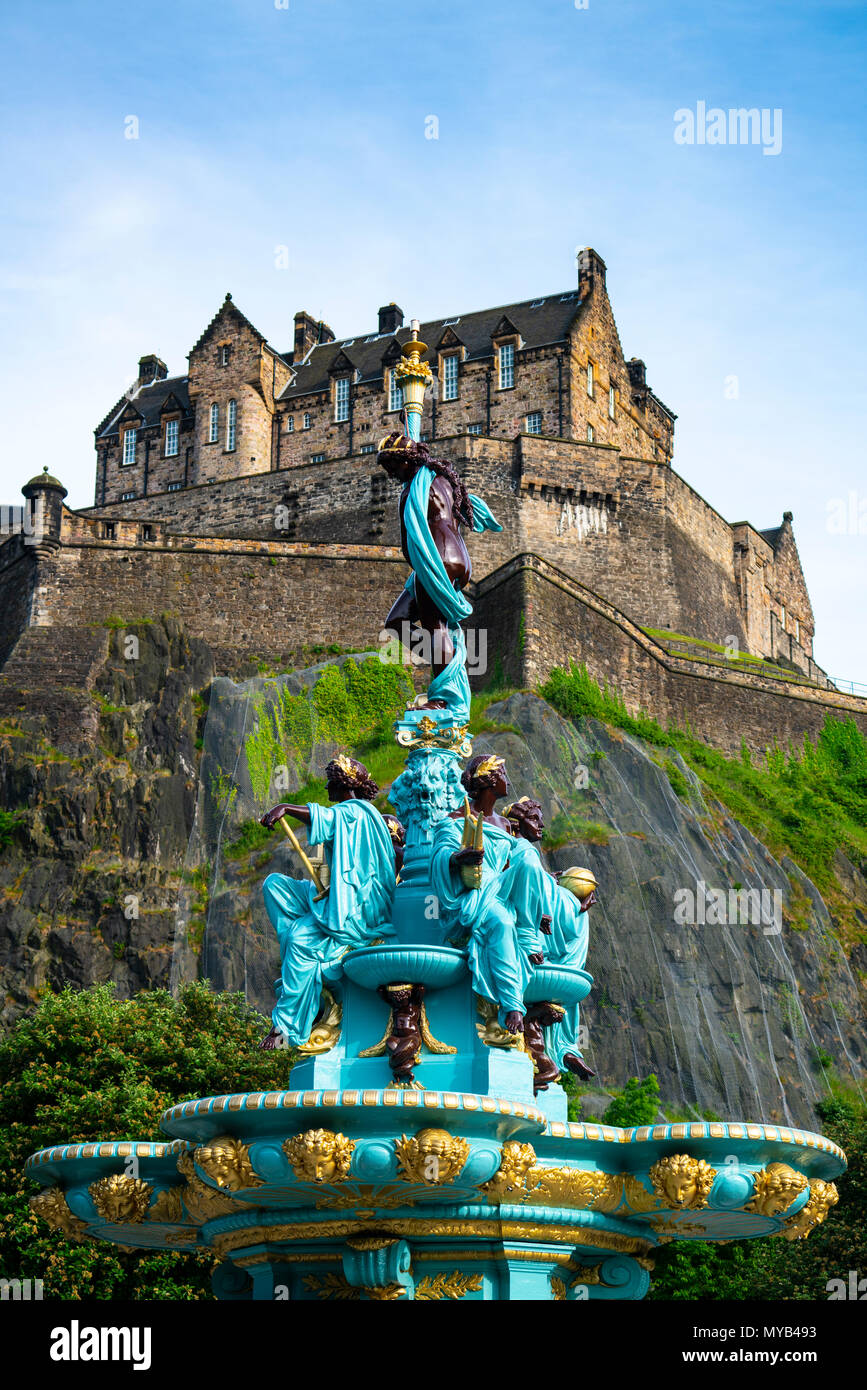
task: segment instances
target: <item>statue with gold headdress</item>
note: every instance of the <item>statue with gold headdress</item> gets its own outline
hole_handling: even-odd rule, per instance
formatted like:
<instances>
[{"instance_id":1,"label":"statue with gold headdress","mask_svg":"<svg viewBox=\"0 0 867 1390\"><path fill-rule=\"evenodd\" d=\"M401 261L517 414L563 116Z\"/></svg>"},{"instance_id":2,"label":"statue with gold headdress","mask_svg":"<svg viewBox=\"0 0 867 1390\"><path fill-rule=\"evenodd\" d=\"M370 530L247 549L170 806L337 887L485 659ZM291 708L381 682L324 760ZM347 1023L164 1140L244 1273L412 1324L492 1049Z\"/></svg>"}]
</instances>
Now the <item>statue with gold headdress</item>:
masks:
<instances>
[{"instance_id":1,"label":"statue with gold headdress","mask_svg":"<svg viewBox=\"0 0 867 1390\"><path fill-rule=\"evenodd\" d=\"M545 828L541 802L525 795L505 808L504 813L516 837L504 888L515 910L519 940L532 941L534 931L540 931L544 957L553 964L585 969L589 942L589 908L597 901L595 877L590 870L571 868L556 876L546 869L538 849ZM546 1031L546 1051L560 1070L568 1069L584 1081L596 1074L583 1060L579 1044L580 1030L579 1003L573 1002L560 1012L560 1018L552 1017Z\"/></svg>"},{"instance_id":2,"label":"statue with gold headdress","mask_svg":"<svg viewBox=\"0 0 867 1390\"><path fill-rule=\"evenodd\" d=\"M482 755L472 758L460 778L469 798L464 808L441 819L434 828L431 861L431 878L438 901L440 918L448 939L465 947L476 993L497 1005L499 1023L514 1035L523 1031L524 993L535 964L542 956L527 951L519 938L515 911L505 891L510 857L515 843L508 821L494 811L496 801L507 793L508 786L503 758Z\"/></svg>"},{"instance_id":3,"label":"statue with gold headdress","mask_svg":"<svg viewBox=\"0 0 867 1390\"><path fill-rule=\"evenodd\" d=\"M278 873L269 874L263 885L263 897L281 949L281 977L276 983L277 1001L272 1014L273 1028L261 1045L270 1050L285 1041L298 1046L308 1041L321 1006L323 979L334 978L340 958L351 948L369 945L374 939L393 935L391 908L395 885L395 848L389 824L372 803L379 789L362 763L341 753L326 766L327 794L333 806L278 804L260 819L268 829L281 822L311 877L303 881ZM323 847L324 860L311 860L299 845L285 818L290 816L307 826L308 843Z\"/></svg>"}]
</instances>

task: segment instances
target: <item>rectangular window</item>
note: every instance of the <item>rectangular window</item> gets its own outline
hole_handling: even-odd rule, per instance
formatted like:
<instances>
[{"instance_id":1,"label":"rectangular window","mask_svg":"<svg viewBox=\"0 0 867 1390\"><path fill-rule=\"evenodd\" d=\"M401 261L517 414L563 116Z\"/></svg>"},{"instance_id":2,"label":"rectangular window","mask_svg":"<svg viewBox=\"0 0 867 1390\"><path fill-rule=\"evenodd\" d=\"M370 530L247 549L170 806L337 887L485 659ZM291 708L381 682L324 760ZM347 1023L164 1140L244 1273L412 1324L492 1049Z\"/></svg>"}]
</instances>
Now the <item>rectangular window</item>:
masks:
<instances>
[{"instance_id":1,"label":"rectangular window","mask_svg":"<svg viewBox=\"0 0 867 1390\"><path fill-rule=\"evenodd\" d=\"M587 368L586 387L588 396L593 397L594 393L594 366L592 361L588 361Z\"/></svg>"},{"instance_id":2,"label":"rectangular window","mask_svg":"<svg viewBox=\"0 0 867 1390\"><path fill-rule=\"evenodd\" d=\"M609 418L613 420L615 419L615 390L614 386L610 386L608 396L608 410Z\"/></svg>"},{"instance_id":3,"label":"rectangular window","mask_svg":"<svg viewBox=\"0 0 867 1390\"><path fill-rule=\"evenodd\" d=\"M123 441L123 445L122 466L130 466L134 464L136 460L136 450L137 430L133 428L129 428L124 432Z\"/></svg>"},{"instance_id":4,"label":"rectangular window","mask_svg":"<svg viewBox=\"0 0 867 1390\"><path fill-rule=\"evenodd\" d=\"M483 431L483 427L481 423L474 422L467 425L467 433L471 435L481 435Z\"/></svg>"},{"instance_id":5,"label":"rectangular window","mask_svg":"<svg viewBox=\"0 0 867 1390\"><path fill-rule=\"evenodd\" d=\"M179 449L179 420L169 420L166 422L165 441L165 457L177 456Z\"/></svg>"},{"instance_id":6,"label":"rectangular window","mask_svg":"<svg viewBox=\"0 0 867 1390\"><path fill-rule=\"evenodd\" d=\"M404 404L404 392L396 372L392 369L389 373L389 398L388 411L398 411L402 409Z\"/></svg>"},{"instance_id":7,"label":"rectangular window","mask_svg":"<svg viewBox=\"0 0 867 1390\"><path fill-rule=\"evenodd\" d=\"M458 399L458 371L459 359L457 354L453 353L443 358L443 399L447 401Z\"/></svg>"},{"instance_id":8,"label":"rectangular window","mask_svg":"<svg viewBox=\"0 0 867 1390\"><path fill-rule=\"evenodd\" d=\"M151 525L144 525L141 529L141 541L147 543L153 542L155 538L154 529Z\"/></svg>"},{"instance_id":9,"label":"rectangular window","mask_svg":"<svg viewBox=\"0 0 867 1390\"><path fill-rule=\"evenodd\" d=\"M348 377L342 377L337 379L335 387L335 422L347 421L349 417L350 387L350 381Z\"/></svg>"},{"instance_id":10,"label":"rectangular window","mask_svg":"<svg viewBox=\"0 0 867 1390\"><path fill-rule=\"evenodd\" d=\"M303 416L303 429L308 431L311 427L311 416L309 412L305 412Z\"/></svg>"},{"instance_id":11,"label":"rectangular window","mask_svg":"<svg viewBox=\"0 0 867 1390\"><path fill-rule=\"evenodd\" d=\"M515 373L515 347L513 343L500 345L498 352L499 389L508 389L514 387Z\"/></svg>"},{"instance_id":12,"label":"rectangular window","mask_svg":"<svg viewBox=\"0 0 867 1390\"><path fill-rule=\"evenodd\" d=\"M541 434L542 426L542 415L540 411L536 411L528 414L525 418L525 429L527 433L534 434Z\"/></svg>"},{"instance_id":13,"label":"rectangular window","mask_svg":"<svg viewBox=\"0 0 867 1390\"><path fill-rule=\"evenodd\" d=\"M167 491L173 492L176 491L181 490L183 485L179 480L175 482L169 482L167 486Z\"/></svg>"},{"instance_id":14,"label":"rectangular window","mask_svg":"<svg viewBox=\"0 0 867 1390\"><path fill-rule=\"evenodd\" d=\"M230 350L229 346L222 346L220 352L220 362L222 366L228 366L230 355Z\"/></svg>"},{"instance_id":15,"label":"rectangular window","mask_svg":"<svg viewBox=\"0 0 867 1390\"><path fill-rule=\"evenodd\" d=\"M121 494L121 501L130 501L135 499L136 495L135 491L128 491Z\"/></svg>"},{"instance_id":16,"label":"rectangular window","mask_svg":"<svg viewBox=\"0 0 867 1390\"><path fill-rule=\"evenodd\" d=\"M593 443L595 440L595 434L594 427L590 424L588 424L586 434L587 442Z\"/></svg>"},{"instance_id":17,"label":"rectangular window","mask_svg":"<svg viewBox=\"0 0 867 1390\"><path fill-rule=\"evenodd\" d=\"M295 425L293 416L289 416L287 419L287 423L286 428L288 433L294 432Z\"/></svg>"},{"instance_id":18,"label":"rectangular window","mask_svg":"<svg viewBox=\"0 0 867 1390\"><path fill-rule=\"evenodd\" d=\"M219 404L213 403L210 408L209 431L209 443L217 443L219 436Z\"/></svg>"},{"instance_id":19,"label":"rectangular window","mask_svg":"<svg viewBox=\"0 0 867 1390\"><path fill-rule=\"evenodd\" d=\"M114 540L116 537L116 526L114 522L104 522L102 528L102 538L109 540Z\"/></svg>"},{"instance_id":20,"label":"rectangular window","mask_svg":"<svg viewBox=\"0 0 867 1390\"><path fill-rule=\"evenodd\" d=\"M311 456L311 463L321 463L325 461L325 453L316 453Z\"/></svg>"},{"instance_id":21,"label":"rectangular window","mask_svg":"<svg viewBox=\"0 0 867 1390\"><path fill-rule=\"evenodd\" d=\"M371 443L366 443L361 445L360 450L360 454L372 454L375 450L375 446Z\"/></svg>"},{"instance_id":22,"label":"rectangular window","mask_svg":"<svg viewBox=\"0 0 867 1390\"><path fill-rule=\"evenodd\" d=\"M225 447L226 451L234 451L236 444L236 421L237 409L235 400L230 400L227 406L226 429L226 440Z\"/></svg>"}]
</instances>

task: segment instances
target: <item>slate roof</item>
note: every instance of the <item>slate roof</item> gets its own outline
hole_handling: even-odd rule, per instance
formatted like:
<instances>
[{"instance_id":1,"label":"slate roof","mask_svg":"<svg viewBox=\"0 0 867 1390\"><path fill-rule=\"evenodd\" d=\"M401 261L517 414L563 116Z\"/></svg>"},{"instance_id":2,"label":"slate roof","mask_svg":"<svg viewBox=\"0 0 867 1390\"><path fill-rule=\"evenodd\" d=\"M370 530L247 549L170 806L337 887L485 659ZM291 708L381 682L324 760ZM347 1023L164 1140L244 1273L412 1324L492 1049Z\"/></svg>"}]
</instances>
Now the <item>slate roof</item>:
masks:
<instances>
[{"instance_id":1,"label":"slate roof","mask_svg":"<svg viewBox=\"0 0 867 1390\"><path fill-rule=\"evenodd\" d=\"M188 393L188 376L164 378L144 386L131 396L124 395L97 429L96 434L97 439L116 433L118 421L129 403L143 416L140 428L159 424L161 407L170 396L175 397L184 415L193 413Z\"/></svg>"},{"instance_id":2,"label":"slate roof","mask_svg":"<svg viewBox=\"0 0 867 1390\"><path fill-rule=\"evenodd\" d=\"M492 351L491 338L506 317L520 334L525 348L534 348L563 342L582 302L577 288L521 302L425 322L420 326L420 337L429 347L425 360L434 361L438 347L445 334L449 334L449 343L459 342L466 350L466 361L490 358ZM329 373L341 352L358 371L360 382L375 381L381 378L386 355L399 356L399 347L411 339L411 328L407 325L392 334L371 332L315 346L302 364L297 365L295 378L284 390L280 399L286 400L328 389L330 382Z\"/></svg>"}]
</instances>

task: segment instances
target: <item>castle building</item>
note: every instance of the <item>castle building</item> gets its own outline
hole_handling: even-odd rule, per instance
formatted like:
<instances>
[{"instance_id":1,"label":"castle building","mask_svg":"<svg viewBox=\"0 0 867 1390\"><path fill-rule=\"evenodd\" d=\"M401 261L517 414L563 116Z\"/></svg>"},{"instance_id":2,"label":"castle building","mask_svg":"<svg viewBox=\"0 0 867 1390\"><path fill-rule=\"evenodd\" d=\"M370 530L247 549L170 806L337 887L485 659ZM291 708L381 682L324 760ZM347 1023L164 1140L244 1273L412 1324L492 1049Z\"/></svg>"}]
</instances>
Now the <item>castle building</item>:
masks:
<instances>
[{"instance_id":1,"label":"castle building","mask_svg":"<svg viewBox=\"0 0 867 1390\"><path fill-rule=\"evenodd\" d=\"M508 679L532 685L554 665L583 660L596 678L616 684L630 705L691 724L719 746L738 747L741 733L755 746L815 729L829 706L863 716L866 705L835 690L813 658L814 619L788 512L769 530L725 519L672 468L675 415L648 386L644 361L624 356L607 289L605 262L589 247L579 256L577 285L553 294L420 324L434 381L423 406L422 438L455 462L470 488L485 497L504 529L495 536L469 537L476 620ZM407 571L399 547L396 491L374 459L378 440L399 425L403 401L395 366L411 333L397 304L380 307L375 329L344 338L305 311L296 313L291 347L276 350L228 296L189 353L187 373L172 377L158 355L143 355L134 384L97 425L95 505L75 513L64 507L62 483L38 476L24 487L30 518L45 517L38 544L32 535L13 534L0 547L0 661L19 645L29 627L174 612L212 645L222 669L232 673L250 660L285 661L305 645L338 639L344 647L369 646Z\"/></svg>"}]
</instances>

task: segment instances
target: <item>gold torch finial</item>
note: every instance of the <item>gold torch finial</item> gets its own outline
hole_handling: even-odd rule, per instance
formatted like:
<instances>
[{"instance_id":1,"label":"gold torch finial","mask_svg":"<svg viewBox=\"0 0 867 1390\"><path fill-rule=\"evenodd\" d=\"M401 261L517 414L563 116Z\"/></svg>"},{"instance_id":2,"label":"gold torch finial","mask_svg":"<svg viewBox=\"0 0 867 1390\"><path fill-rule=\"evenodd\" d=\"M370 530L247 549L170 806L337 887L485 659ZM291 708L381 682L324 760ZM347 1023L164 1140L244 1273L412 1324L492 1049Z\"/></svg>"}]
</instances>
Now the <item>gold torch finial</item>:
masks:
<instances>
[{"instance_id":1,"label":"gold torch finial","mask_svg":"<svg viewBox=\"0 0 867 1390\"><path fill-rule=\"evenodd\" d=\"M395 365L394 372L402 387L407 420L407 430L410 437L418 443L421 430L421 420L425 390L432 379L432 372L428 363L422 360L422 354L427 351L427 345L419 339L420 325L418 319L412 319L411 324L412 338L402 346L402 360Z\"/></svg>"}]
</instances>

